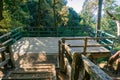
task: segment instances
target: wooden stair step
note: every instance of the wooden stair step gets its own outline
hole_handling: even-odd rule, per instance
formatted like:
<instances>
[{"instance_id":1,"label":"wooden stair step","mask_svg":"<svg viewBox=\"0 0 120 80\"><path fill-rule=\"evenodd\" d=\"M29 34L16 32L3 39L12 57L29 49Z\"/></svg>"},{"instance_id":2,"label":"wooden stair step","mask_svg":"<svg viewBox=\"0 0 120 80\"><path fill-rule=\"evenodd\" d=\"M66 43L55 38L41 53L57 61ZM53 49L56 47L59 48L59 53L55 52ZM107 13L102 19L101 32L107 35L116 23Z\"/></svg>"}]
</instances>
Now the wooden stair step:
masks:
<instances>
[{"instance_id":1,"label":"wooden stair step","mask_svg":"<svg viewBox=\"0 0 120 80\"><path fill-rule=\"evenodd\" d=\"M27 77L22 78L24 77L20 77L16 78L18 77L12 78L10 77L7 79L4 80L53 80L49 77L43 77L45 78L39 77L33 77L35 78Z\"/></svg>"},{"instance_id":2,"label":"wooden stair step","mask_svg":"<svg viewBox=\"0 0 120 80\"><path fill-rule=\"evenodd\" d=\"M47 71L45 72L49 71L50 72L51 71L52 72L51 68L24 68L26 69L21 68L14 71L15 72L29 72L34 71L38 72L42 71L40 72Z\"/></svg>"},{"instance_id":3,"label":"wooden stair step","mask_svg":"<svg viewBox=\"0 0 120 80\"><path fill-rule=\"evenodd\" d=\"M54 64L33 64L35 65L24 67L22 67L18 68L11 72L11 73L7 78L7 79L16 80L16 79L23 80L55 80L56 79L56 75L55 66Z\"/></svg>"}]
</instances>

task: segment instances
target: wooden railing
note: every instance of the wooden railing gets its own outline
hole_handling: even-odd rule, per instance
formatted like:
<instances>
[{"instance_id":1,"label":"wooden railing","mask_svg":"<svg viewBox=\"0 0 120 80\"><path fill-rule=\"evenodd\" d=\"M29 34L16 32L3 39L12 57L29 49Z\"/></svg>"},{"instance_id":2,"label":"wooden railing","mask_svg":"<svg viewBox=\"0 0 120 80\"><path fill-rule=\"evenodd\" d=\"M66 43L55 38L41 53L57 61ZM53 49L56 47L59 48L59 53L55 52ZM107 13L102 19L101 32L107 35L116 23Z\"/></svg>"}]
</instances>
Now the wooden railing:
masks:
<instances>
[{"instance_id":1,"label":"wooden railing","mask_svg":"<svg viewBox=\"0 0 120 80\"><path fill-rule=\"evenodd\" d=\"M96 36L101 38L103 37L110 38L108 39L100 39L97 41L101 44L105 45L111 43L109 44L114 44L114 42L115 36L112 35L100 30L98 32L97 30L97 35L95 30L90 28L91 29L87 28L86 28L87 30L82 29L81 26L76 27L76 26L74 27L46 27L42 28L36 27L30 27L24 28L22 32L24 37L76 37L85 36L96 37ZM110 50L114 49L113 48L113 46L107 46L106 48Z\"/></svg>"},{"instance_id":2,"label":"wooden railing","mask_svg":"<svg viewBox=\"0 0 120 80\"><path fill-rule=\"evenodd\" d=\"M84 32L82 30L81 32L81 27L80 26L76 27L77 26L73 27L46 27L42 28L36 27L28 27L23 29L24 31L23 32L24 36L29 37L61 37L74 36L72 37L77 36L85 36L82 34L80 34Z\"/></svg>"},{"instance_id":3,"label":"wooden railing","mask_svg":"<svg viewBox=\"0 0 120 80\"><path fill-rule=\"evenodd\" d=\"M94 40L98 40L102 38L92 38L86 37L88 38L64 38L61 40L59 40L59 66L61 71L67 73L67 70L66 69L68 64L70 65L71 69L67 69L72 71L69 71L70 79L73 80L78 80L78 78L81 78L81 80L112 80L112 78L107 74L103 71L97 66L92 62L90 60L89 61L90 57L89 58L89 59L85 56L85 55L90 54L88 53L90 52L86 53L86 49L88 46L91 47L97 47L101 46L102 47L107 46L111 46L114 44L104 44L106 45L101 44L97 45L99 44L95 45L91 44L92 45L87 45L87 41L92 39ZM84 40L84 45L76 46L71 46L70 44L66 44L67 39L68 40ZM72 48L73 47L83 47L84 51L83 49L83 52L74 51L73 53ZM111 39L113 38L109 38L104 37L104 38L101 39ZM100 55L102 54L98 52L97 54L99 54L96 56L100 57L102 57L98 55L100 54ZM65 58L67 59L68 63L66 62ZM106 54L103 56L107 56Z\"/></svg>"},{"instance_id":4,"label":"wooden railing","mask_svg":"<svg viewBox=\"0 0 120 80\"><path fill-rule=\"evenodd\" d=\"M12 59L13 56L11 55L13 55L11 49L12 51L11 46L15 41L16 41L22 37L21 33L20 35L21 31L20 33L21 29L20 31L21 28L18 28L14 30L1 36L0 37L0 56L1 54L0 61L0 67L4 67L7 68L7 65L11 65L9 66L14 67L14 65Z\"/></svg>"}]
</instances>

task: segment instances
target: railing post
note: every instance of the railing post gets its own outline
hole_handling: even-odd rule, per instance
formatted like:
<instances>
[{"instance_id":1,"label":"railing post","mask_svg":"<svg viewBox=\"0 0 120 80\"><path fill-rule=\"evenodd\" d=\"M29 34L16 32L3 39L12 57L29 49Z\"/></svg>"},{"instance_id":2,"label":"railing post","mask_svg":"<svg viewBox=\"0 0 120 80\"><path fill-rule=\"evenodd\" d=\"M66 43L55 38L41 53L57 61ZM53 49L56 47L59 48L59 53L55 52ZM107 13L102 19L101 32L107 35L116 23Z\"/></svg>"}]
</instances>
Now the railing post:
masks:
<instances>
[{"instance_id":1,"label":"railing post","mask_svg":"<svg viewBox=\"0 0 120 80\"><path fill-rule=\"evenodd\" d=\"M60 57L59 56L60 60L60 66L59 64L60 68L60 71L65 72L65 67L64 56L65 52L64 45L63 45L65 43L65 39L63 37L62 42L63 44L60 45L62 45L62 49L61 53L59 53Z\"/></svg>"},{"instance_id":2,"label":"railing post","mask_svg":"<svg viewBox=\"0 0 120 80\"><path fill-rule=\"evenodd\" d=\"M11 67L12 68L16 67L15 66L14 62L12 49L10 45L8 46L7 47L7 51L9 54L9 58L10 58L8 63Z\"/></svg>"},{"instance_id":3,"label":"railing post","mask_svg":"<svg viewBox=\"0 0 120 80\"><path fill-rule=\"evenodd\" d=\"M2 62L6 60L5 57L5 52L3 50L1 53L2 58ZM4 68L7 68L7 65L4 65Z\"/></svg>"},{"instance_id":4,"label":"railing post","mask_svg":"<svg viewBox=\"0 0 120 80\"><path fill-rule=\"evenodd\" d=\"M83 71L81 70L85 67L84 66L82 59L82 54L75 52L77 53L74 53L72 57L73 57L72 63L71 68L72 66L71 76L71 80L78 80L79 76L80 73L78 72ZM83 74L84 74L84 73L83 72ZM81 78L82 78L82 77L81 76Z\"/></svg>"},{"instance_id":5,"label":"railing post","mask_svg":"<svg viewBox=\"0 0 120 80\"><path fill-rule=\"evenodd\" d=\"M58 58L59 62L59 65L57 66L60 66L60 60L61 50L61 46L62 44L60 39L58 42L58 53L59 51L58 56L59 60Z\"/></svg>"},{"instance_id":6,"label":"railing post","mask_svg":"<svg viewBox=\"0 0 120 80\"><path fill-rule=\"evenodd\" d=\"M88 38L84 38L84 49L83 53L86 54L87 46Z\"/></svg>"}]
</instances>

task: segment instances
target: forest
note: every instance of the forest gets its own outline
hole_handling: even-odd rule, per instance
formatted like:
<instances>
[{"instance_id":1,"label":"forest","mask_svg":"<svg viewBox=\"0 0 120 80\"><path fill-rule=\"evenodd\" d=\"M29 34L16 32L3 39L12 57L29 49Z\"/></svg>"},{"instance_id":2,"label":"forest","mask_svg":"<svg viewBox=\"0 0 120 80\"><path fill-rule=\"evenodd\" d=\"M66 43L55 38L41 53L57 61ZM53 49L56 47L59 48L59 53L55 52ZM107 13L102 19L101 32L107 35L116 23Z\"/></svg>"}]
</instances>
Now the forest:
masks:
<instances>
[{"instance_id":1,"label":"forest","mask_svg":"<svg viewBox=\"0 0 120 80\"><path fill-rule=\"evenodd\" d=\"M29 28L33 27L40 28L47 27L45 28L53 27L57 28L58 27L79 27L84 30L86 30L83 28L89 28L96 29L96 25L98 29L102 30L111 34L117 36L117 26L115 22L115 20L116 20L120 21L120 5L116 3L116 0L85 0L83 5L82 7L82 11L79 13L76 12L73 8L66 6L67 4L67 0L8 0L0 0L0 33L5 33L14 29L18 27L25 27ZM83 31L79 34L84 35ZM119 47L115 47L118 49L119 49ZM112 17L110 16L111 14L112 16ZM112 18L114 17L115 19ZM107 13L108 12L110 13Z\"/></svg>"}]
</instances>

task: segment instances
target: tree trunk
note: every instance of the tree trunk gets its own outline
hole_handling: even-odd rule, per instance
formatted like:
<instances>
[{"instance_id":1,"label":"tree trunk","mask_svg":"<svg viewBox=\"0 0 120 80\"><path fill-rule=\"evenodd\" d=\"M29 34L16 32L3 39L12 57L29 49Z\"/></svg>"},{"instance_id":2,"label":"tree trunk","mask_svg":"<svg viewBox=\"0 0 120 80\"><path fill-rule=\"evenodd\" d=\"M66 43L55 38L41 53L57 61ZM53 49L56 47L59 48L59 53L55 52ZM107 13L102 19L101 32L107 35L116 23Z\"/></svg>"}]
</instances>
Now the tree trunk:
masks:
<instances>
[{"instance_id":1,"label":"tree trunk","mask_svg":"<svg viewBox=\"0 0 120 80\"><path fill-rule=\"evenodd\" d=\"M41 17L41 7L40 9L41 4L41 0L38 0L38 22L37 26L40 27L40 22L41 20L40 21Z\"/></svg>"},{"instance_id":2,"label":"tree trunk","mask_svg":"<svg viewBox=\"0 0 120 80\"><path fill-rule=\"evenodd\" d=\"M2 16L3 8L3 0L0 0L0 22L3 18L3 14Z\"/></svg>"},{"instance_id":3,"label":"tree trunk","mask_svg":"<svg viewBox=\"0 0 120 80\"><path fill-rule=\"evenodd\" d=\"M53 7L54 19L54 27L58 26L56 24L56 16L55 5L55 0L53 0Z\"/></svg>"},{"instance_id":4,"label":"tree trunk","mask_svg":"<svg viewBox=\"0 0 120 80\"><path fill-rule=\"evenodd\" d=\"M119 42L120 42L120 22L117 20L115 20L115 22L117 26L117 34Z\"/></svg>"},{"instance_id":5,"label":"tree trunk","mask_svg":"<svg viewBox=\"0 0 120 80\"><path fill-rule=\"evenodd\" d=\"M116 19L113 15L114 14L109 13L109 11L106 11L106 12L115 22L117 26L117 34L119 42L120 42L120 21Z\"/></svg>"},{"instance_id":6,"label":"tree trunk","mask_svg":"<svg viewBox=\"0 0 120 80\"><path fill-rule=\"evenodd\" d=\"M101 17L102 9L102 4L103 0L98 0L98 14L97 21L96 32L99 30L100 30Z\"/></svg>"},{"instance_id":7,"label":"tree trunk","mask_svg":"<svg viewBox=\"0 0 120 80\"><path fill-rule=\"evenodd\" d=\"M57 33L57 27L56 29L57 25L56 16L55 5L56 5L55 0L53 0L53 9L54 21L54 25L55 29L54 27L55 33L56 38L58 34Z\"/></svg>"}]
</instances>

